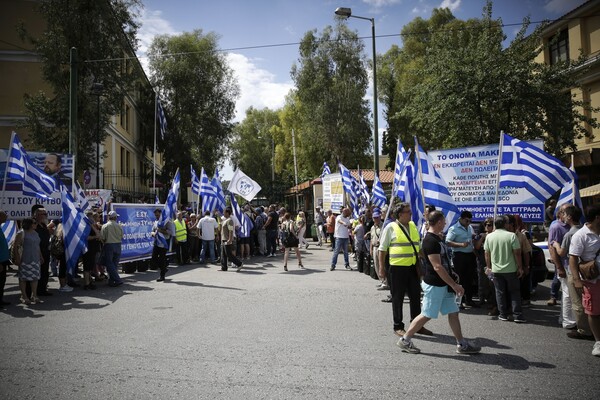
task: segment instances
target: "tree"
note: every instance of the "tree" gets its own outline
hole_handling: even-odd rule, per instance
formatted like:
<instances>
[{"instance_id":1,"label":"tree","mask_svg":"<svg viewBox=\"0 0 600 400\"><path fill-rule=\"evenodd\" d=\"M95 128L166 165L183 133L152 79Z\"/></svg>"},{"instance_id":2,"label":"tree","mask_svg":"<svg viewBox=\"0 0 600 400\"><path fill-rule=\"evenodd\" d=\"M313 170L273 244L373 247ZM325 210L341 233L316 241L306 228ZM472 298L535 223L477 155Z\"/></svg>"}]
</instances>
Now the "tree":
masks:
<instances>
[{"instance_id":1,"label":"tree","mask_svg":"<svg viewBox=\"0 0 600 400\"><path fill-rule=\"evenodd\" d=\"M162 35L154 37L148 53L151 73L151 81L159 90L161 101L167 115L168 125L168 134L161 146L165 153L166 162L163 175L169 176L176 168L181 167L182 179L189 179L189 164L202 165L207 171L212 171L225 154L233 128L232 120L235 112L235 103L239 90L231 69L228 65L224 55L218 51L218 36L213 33L204 34L200 29L174 36Z\"/></svg>"},{"instance_id":2,"label":"tree","mask_svg":"<svg viewBox=\"0 0 600 400\"><path fill-rule=\"evenodd\" d=\"M275 197L281 197L275 195L275 185L280 183L279 175L273 168L275 154L276 136L281 127L278 111L274 111L267 108L260 110L250 107L246 112L245 120L235 126L230 148L230 155L233 166L241 169L250 175L263 189L261 194L274 201Z\"/></svg>"},{"instance_id":3,"label":"tree","mask_svg":"<svg viewBox=\"0 0 600 400\"><path fill-rule=\"evenodd\" d=\"M136 59L130 60L124 58L134 55L138 25L131 12L140 4L138 0L102 0L96 1L50 0L37 3L36 7L46 23L46 29L40 37L33 36L25 22L18 27L22 39L31 42L42 61L42 77L51 87L51 93L40 92L35 95L25 95L25 109L27 118L22 125L30 132L32 140L28 147L37 150L60 152L67 152L69 145L68 135L69 123L69 60L71 47L77 48L79 61L77 65L78 83L77 89L78 105L77 171L81 171L95 164L96 129L98 121L96 98L91 92L92 83L101 82L104 86L100 110L100 143L106 136L105 128L110 117L120 112L126 94L143 73Z\"/></svg>"},{"instance_id":4,"label":"tree","mask_svg":"<svg viewBox=\"0 0 600 400\"><path fill-rule=\"evenodd\" d=\"M340 18L335 29L328 25L318 37L316 30L307 32L301 42L298 64L293 65L291 74L296 86L291 106L299 116L295 128L296 138L301 143L303 164L312 176L320 175L323 161L327 160L330 165L335 163L336 157L349 166L368 162L367 154L371 147L371 131L368 104L365 98L368 81L365 65L364 45L358 38L356 32L350 31Z\"/></svg>"},{"instance_id":5,"label":"tree","mask_svg":"<svg viewBox=\"0 0 600 400\"><path fill-rule=\"evenodd\" d=\"M519 32L507 48L503 48L503 42L506 38L502 31L502 21L492 19L492 5L489 1L484 9L483 17L479 20L453 21L442 30L433 33L428 44L420 79L410 90L410 101L399 111L400 115L409 119L411 130L417 133L425 148L441 148L470 146L498 142L501 130L522 139L545 138L546 150L559 156L567 149L575 149L575 139L592 133L587 131L584 122L591 127L599 126L594 119L586 117L584 110L590 110L589 104L569 96L571 88L578 87L577 74L582 72L582 60L546 65L535 62L536 56L543 50L541 36L542 27L538 27L532 35L525 35L529 22L525 20Z\"/></svg>"}]
</instances>

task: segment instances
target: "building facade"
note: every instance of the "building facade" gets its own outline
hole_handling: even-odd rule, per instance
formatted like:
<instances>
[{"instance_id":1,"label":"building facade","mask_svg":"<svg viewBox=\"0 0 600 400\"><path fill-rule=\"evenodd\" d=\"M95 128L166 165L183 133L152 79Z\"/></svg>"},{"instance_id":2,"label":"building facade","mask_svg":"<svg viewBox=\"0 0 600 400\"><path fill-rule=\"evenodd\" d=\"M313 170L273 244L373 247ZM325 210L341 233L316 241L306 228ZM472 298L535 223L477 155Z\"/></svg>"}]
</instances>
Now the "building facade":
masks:
<instances>
[{"instance_id":1,"label":"building facade","mask_svg":"<svg viewBox=\"0 0 600 400\"><path fill-rule=\"evenodd\" d=\"M144 151L140 144L142 133L148 134L148 129L154 129L154 115L142 112L142 102L154 101L153 88L135 56L133 48L123 48L124 57L133 57L130 62L126 63L125 68L136 68L138 78L134 87L125 94L120 113L111 117L106 131L107 135L99 147L99 153L105 156L99 161L98 176L99 188L112 189L116 201L134 201L154 198L152 184L153 155L151 151ZM36 54L30 43L22 40L18 34L17 25L23 22L29 34L36 38L43 34L46 26L43 16L36 10L40 0L2 0L0 16L0 85L0 148L8 148L12 130L18 132L27 150L47 151L28 140L28 132L18 127L26 118L24 99L26 94L33 95L40 92L52 93L52 88L43 80L41 59ZM96 168L90 168L91 181L85 187L96 188ZM156 154L156 163L159 174L163 162L162 155ZM84 185L83 177L79 175L78 180ZM97 101L103 94L99 91Z\"/></svg>"},{"instance_id":2,"label":"building facade","mask_svg":"<svg viewBox=\"0 0 600 400\"><path fill-rule=\"evenodd\" d=\"M582 54L586 61L582 67L586 70L580 82L581 88L572 89L572 95L576 98L590 103L592 108L600 108L600 1L591 0L576 8L552 23L543 31L544 51L538 57L537 61L552 64L560 61L577 60ZM580 189L600 183L600 128L585 127L593 133L593 138L584 138L576 141L577 151L573 154L575 168L579 178ZM588 117L593 117L600 121L600 112L586 112ZM571 154L567 154L567 159L571 159ZM571 161L566 160L569 166Z\"/></svg>"}]
</instances>

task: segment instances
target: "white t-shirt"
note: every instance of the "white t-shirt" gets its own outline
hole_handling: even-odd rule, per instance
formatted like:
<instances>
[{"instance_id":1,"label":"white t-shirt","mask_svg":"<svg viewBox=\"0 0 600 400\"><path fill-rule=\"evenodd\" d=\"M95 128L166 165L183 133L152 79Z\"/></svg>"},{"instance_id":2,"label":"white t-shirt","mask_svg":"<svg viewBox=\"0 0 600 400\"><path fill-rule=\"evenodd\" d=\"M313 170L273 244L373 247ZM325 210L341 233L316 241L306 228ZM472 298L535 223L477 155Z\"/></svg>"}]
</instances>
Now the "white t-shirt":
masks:
<instances>
[{"instance_id":1,"label":"white t-shirt","mask_svg":"<svg viewBox=\"0 0 600 400\"><path fill-rule=\"evenodd\" d=\"M344 215L340 215L336 218L335 223L334 238L349 238L349 230L351 226L349 218L342 216Z\"/></svg>"},{"instance_id":2,"label":"white t-shirt","mask_svg":"<svg viewBox=\"0 0 600 400\"><path fill-rule=\"evenodd\" d=\"M201 239L209 241L210 240L215 240L215 231L218 227L218 223L213 217L209 216L205 216L199 220L197 226L201 231Z\"/></svg>"}]
</instances>

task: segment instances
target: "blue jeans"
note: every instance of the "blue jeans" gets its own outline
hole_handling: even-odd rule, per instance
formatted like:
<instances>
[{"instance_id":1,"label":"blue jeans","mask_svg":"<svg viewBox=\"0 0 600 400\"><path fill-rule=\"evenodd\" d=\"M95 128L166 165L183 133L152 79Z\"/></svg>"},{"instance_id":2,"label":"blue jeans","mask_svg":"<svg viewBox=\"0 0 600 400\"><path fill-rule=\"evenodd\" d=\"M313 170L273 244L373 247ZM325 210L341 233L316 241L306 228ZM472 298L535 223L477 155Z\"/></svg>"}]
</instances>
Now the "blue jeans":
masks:
<instances>
[{"instance_id":1,"label":"blue jeans","mask_svg":"<svg viewBox=\"0 0 600 400\"><path fill-rule=\"evenodd\" d=\"M121 254L121 243L110 243L104 245L103 250L103 256L105 266L109 276L109 282L118 283L122 281L118 273L118 266Z\"/></svg>"},{"instance_id":2,"label":"blue jeans","mask_svg":"<svg viewBox=\"0 0 600 400\"><path fill-rule=\"evenodd\" d=\"M348 245L349 239L347 238L335 238L335 248L331 263L332 266L335 266L337 262L338 256L341 250L343 252L345 265L349 265L348 249Z\"/></svg>"},{"instance_id":3,"label":"blue jeans","mask_svg":"<svg viewBox=\"0 0 600 400\"><path fill-rule=\"evenodd\" d=\"M558 276L558 272L555 266L555 270L553 278L550 289L550 294L552 299L559 300L560 296L559 292L561 288L561 283Z\"/></svg>"},{"instance_id":4,"label":"blue jeans","mask_svg":"<svg viewBox=\"0 0 600 400\"><path fill-rule=\"evenodd\" d=\"M202 240L202 244L201 261L203 264L206 260L207 256L207 253L210 257L211 262L215 262L216 260L215 255L215 251L214 240Z\"/></svg>"}]
</instances>

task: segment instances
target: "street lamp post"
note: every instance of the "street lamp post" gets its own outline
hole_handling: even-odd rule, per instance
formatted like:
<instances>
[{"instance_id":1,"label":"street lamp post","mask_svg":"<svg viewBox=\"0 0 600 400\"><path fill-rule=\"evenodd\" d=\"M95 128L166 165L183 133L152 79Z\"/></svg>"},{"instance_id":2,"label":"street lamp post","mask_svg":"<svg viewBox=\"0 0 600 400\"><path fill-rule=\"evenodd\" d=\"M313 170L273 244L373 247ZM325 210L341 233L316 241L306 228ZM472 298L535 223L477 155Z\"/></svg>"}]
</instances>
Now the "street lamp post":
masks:
<instances>
[{"instance_id":1,"label":"street lamp post","mask_svg":"<svg viewBox=\"0 0 600 400\"><path fill-rule=\"evenodd\" d=\"M334 14L347 18L351 17L370 21L372 28L372 40L373 62L373 111L374 133L373 144L374 142L374 174L378 174L379 168L379 152L378 129L378 105L376 69L376 51L375 20L376 19L352 15L351 8L343 7L337 7Z\"/></svg>"},{"instance_id":2,"label":"street lamp post","mask_svg":"<svg viewBox=\"0 0 600 400\"><path fill-rule=\"evenodd\" d=\"M99 166L99 159L100 153L99 149L100 145L100 97L102 96L104 88L102 83L96 82L92 84L92 91L91 91L93 95L97 96L97 116L96 139L96 189L100 189Z\"/></svg>"}]
</instances>

